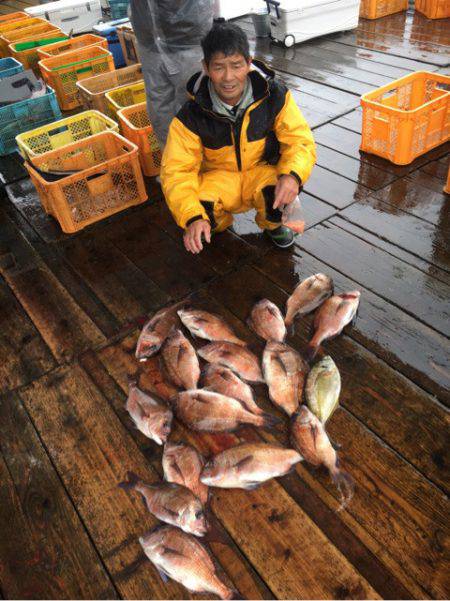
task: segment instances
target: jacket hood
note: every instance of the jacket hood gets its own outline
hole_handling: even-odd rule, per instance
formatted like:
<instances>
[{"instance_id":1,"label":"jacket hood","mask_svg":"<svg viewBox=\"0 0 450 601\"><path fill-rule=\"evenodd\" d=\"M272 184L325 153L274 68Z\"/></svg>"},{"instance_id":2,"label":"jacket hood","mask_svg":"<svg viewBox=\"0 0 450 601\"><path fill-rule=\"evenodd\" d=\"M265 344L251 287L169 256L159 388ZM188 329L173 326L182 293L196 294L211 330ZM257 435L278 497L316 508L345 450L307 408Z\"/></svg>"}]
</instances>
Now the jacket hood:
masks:
<instances>
[{"instance_id":1,"label":"jacket hood","mask_svg":"<svg viewBox=\"0 0 450 601\"><path fill-rule=\"evenodd\" d=\"M253 95L256 102L267 94L270 83L275 78L275 72L264 63L258 60L252 60L252 68L249 74L253 89ZM189 80L187 84L187 91L191 98L205 109L212 110L212 103L208 88L209 76L203 71L194 74Z\"/></svg>"}]
</instances>

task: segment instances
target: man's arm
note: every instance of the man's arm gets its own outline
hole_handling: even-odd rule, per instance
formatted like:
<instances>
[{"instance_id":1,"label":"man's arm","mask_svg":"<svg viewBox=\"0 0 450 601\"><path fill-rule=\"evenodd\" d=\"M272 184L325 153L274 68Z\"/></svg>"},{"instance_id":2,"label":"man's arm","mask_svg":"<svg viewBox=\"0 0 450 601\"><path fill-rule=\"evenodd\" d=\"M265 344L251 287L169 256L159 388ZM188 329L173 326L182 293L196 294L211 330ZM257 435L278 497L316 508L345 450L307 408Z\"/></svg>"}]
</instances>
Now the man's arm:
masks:
<instances>
[{"instance_id":1,"label":"man's arm","mask_svg":"<svg viewBox=\"0 0 450 601\"><path fill-rule=\"evenodd\" d=\"M274 207L291 202L309 177L316 160L316 149L312 133L308 124L294 100L291 94L288 90L283 108L278 115L275 121L275 133L280 144L281 156L277 166L278 173L280 178L277 187Z\"/></svg>"},{"instance_id":2,"label":"man's arm","mask_svg":"<svg viewBox=\"0 0 450 601\"><path fill-rule=\"evenodd\" d=\"M202 144L199 136L186 127L176 116L171 124L167 141L162 160L161 177L161 183L167 204L177 224L184 229L188 226L188 222L194 222L195 218L209 221L206 212L200 202L199 197L199 174L203 153Z\"/></svg>"}]
</instances>

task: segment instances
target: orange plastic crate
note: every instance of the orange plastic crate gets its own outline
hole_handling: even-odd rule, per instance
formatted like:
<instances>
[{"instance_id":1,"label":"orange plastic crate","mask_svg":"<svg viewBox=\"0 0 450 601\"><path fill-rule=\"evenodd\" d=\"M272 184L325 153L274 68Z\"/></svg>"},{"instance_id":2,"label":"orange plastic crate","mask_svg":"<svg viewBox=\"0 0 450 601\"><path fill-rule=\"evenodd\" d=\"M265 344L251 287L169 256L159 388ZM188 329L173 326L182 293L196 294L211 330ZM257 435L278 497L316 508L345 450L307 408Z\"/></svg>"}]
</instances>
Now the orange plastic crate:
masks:
<instances>
[{"instance_id":1,"label":"orange plastic crate","mask_svg":"<svg viewBox=\"0 0 450 601\"><path fill-rule=\"evenodd\" d=\"M30 18L30 16L23 12L16 12L7 14L3 15L0 15L0 25L9 22L21 20Z\"/></svg>"},{"instance_id":2,"label":"orange plastic crate","mask_svg":"<svg viewBox=\"0 0 450 601\"><path fill-rule=\"evenodd\" d=\"M139 204L148 199L139 163L137 146L115 132L104 132L33 158L33 167L29 162L25 164L40 197L44 209L58 220L64 233L72 233L78 231L90 224L105 218L130 206ZM76 172L53 182L46 181L34 167L42 171L60 172L65 171Z\"/></svg>"},{"instance_id":3,"label":"orange plastic crate","mask_svg":"<svg viewBox=\"0 0 450 601\"><path fill-rule=\"evenodd\" d=\"M114 63L112 55L110 52L98 46L89 46L78 50L64 53L60 55L44 59L39 62L41 72L47 84L55 90L61 110L70 110L78 107L82 105L76 84L80 80L86 79L100 73L114 71Z\"/></svg>"},{"instance_id":4,"label":"orange plastic crate","mask_svg":"<svg viewBox=\"0 0 450 601\"><path fill-rule=\"evenodd\" d=\"M39 59L38 53L40 48L46 47L45 44L54 42L56 40L67 39L67 37L62 31L52 31L33 36L32 38L26 38L14 43L10 44L8 48L10 56L22 63L24 69L33 69L40 77L40 71L38 63ZM25 45L29 46L26 48L22 47Z\"/></svg>"},{"instance_id":5,"label":"orange plastic crate","mask_svg":"<svg viewBox=\"0 0 450 601\"><path fill-rule=\"evenodd\" d=\"M23 19L20 19L16 21L11 21L4 23L0 23L0 56L4 56L7 51L7 47L11 42L17 40L5 41L4 37L9 40L10 34L15 31L22 30L22 32L25 28ZM26 28L36 25L41 24L49 24L46 20L39 18L31 18L26 20Z\"/></svg>"},{"instance_id":6,"label":"orange plastic crate","mask_svg":"<svg viewBox=\"0 0 450 601\"><path fill-rule=\"evenodd\" d=\"M70 52L77 49L95 45L108 50L108 43L106 38L92 34L84 34L79 36L45 46L38 50L39 60L60 55L66 52Z\"/></svg>"},{"instance_id":7,"label":"orange plastic crate","mask_svg":"<svg viewBox=\"0 0 450 601\"><path fill-rule=\"evenodd\" d=\"M106 114L108 109L108 105L105 96L106 93L118 87L136 82L141 81L143 77L141 64L137 64L126 67L77 82L77 86L85 109L87 110L91 109L98 110Z\"/></svg>"},{"instance_id":8,"label":"orange plastic crate","mask_svg":"<svg viewBox=\"0 0 450 601\"><path fill-rule=\"evenodd\" d=\"M363 112L362 139L361 150L383 157L396 164L403 165L411 163L414 159L435 147L446 142L450 137L450 76L420 71L406 76L362 96L361 101Z\"/></svg>"},{"instance_id":9,"label":"orange plastic crate","mask_svg":"<svg viewBox=\"0 0 450 601\"><path fill-rule=\"evenodd\" d=\"M149 176L155 176L159 174L161 166L161 150L157 139L148 117L146 102L124 108L117 113L121 130L125 138L133 142L139 148L139 158L144 175Z\"/></svg>"},{"instance_id":10,"label":"orange plastic crate","mask_svg":"<svg viewBox=\"0 0 450 601\"><path fill-rule=\"evenodd\" d=\"M415 0L415 9L430 19L439 19L446 18L450 17L450 0Z\"/></svg>"},{"instance_id":11,"label":"orange plastic crate","mask_svg":"<svg viewBox=\"0 0 450 601\"><path fill-rule=\"evenodd\" d=\"M360 9L360 17L368 19L376 19L395 13L408 10L408 0L361 0Z\"/></svg>"},{"instance_id":12,"label":"orange plastic crate","mask_svg":"<svg viewBox=\"0 0 450 601\"><path fill-rule=\"evenodd\" d=\"M449 166L448 174L447 179L447 181L445 187L444 186L444 191L446 194L450 194L450 164Z\"/></svg>"}]
</instances>

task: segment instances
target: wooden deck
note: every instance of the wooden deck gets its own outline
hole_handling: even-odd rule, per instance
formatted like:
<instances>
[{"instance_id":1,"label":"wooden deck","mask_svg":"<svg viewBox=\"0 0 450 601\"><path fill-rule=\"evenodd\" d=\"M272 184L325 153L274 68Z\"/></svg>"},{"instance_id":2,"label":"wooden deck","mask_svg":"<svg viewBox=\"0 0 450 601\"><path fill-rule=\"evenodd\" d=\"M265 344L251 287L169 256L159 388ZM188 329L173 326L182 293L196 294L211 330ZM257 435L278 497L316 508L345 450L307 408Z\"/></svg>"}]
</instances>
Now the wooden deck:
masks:
<instances>
[{"instance_id":1,"label":"wooden deck","mask_svg":"<svg viewBox=\"0 0 450 601\"><path fill-rule=\"evenodd\" d=\"M330 420L329 433L341 445L342 462L357 482L354 498L347 510L337 514L337 494L326 473L301 463L296 472L252 492L220 491L213 494L212 509L224 540L210 545L223 575L246 599L293 598L449 598L445 559L448 548L448 457L449 353L450 213L447 198L442 191L447 173L449 145L441 146L406 167L398 167L376 157L359 154L361 123L359 94L418 69L448 72L449 22L429 21L417 13L399 14L374 22L362 21L357 31L326 37L286 50L252 38L255 56L264 58L290 87L313 128L318 147L318 163L302 197L309 228L290 251L276 251L260 235L250 215L244 215L197 258L184 253L180 234L160 198L159 189L149 181L151 202L116 216L73 236L63 235L56 223L42 212L36 193L14 155L0 159L0 499L0 598L95 598L192 598L177 583L164 584L150 563L144 559L136 537L157 523L138 500L116 487L129 469L154 482L161 477L161 449L134 430L124 409L128 375L138 368L131 352L144 317L169 302L192 295L196 303L221 313L256 350L262 347L243 324L256 297L266 297L281 305L301 278L321 270L332 276L339 291L356 288L363 292L357 324L325 346L339 366L343 380L341 407ZM207 454L241 439L288 442L285 434L244 429L235 436L194 436L177 423L172 436L189 440ZM311 319L300 321L292 345L304 350ZM0 12L26 5L30 1L2 0ZM258 389L259 401L268 407L264 389ZM240 22L253 35L248 18Z\"/></svg>"}]
</instances>

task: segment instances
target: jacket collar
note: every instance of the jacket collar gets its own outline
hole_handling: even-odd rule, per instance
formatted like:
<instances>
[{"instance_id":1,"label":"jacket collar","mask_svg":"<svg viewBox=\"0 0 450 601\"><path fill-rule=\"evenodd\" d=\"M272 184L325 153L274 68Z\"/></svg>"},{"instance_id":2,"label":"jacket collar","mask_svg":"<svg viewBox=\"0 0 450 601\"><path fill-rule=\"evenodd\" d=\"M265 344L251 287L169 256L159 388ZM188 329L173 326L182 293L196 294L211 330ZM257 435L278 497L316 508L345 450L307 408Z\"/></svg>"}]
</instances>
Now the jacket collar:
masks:
<instances>
[{"instance_id":1,"label":"jacket collar","mask_svg":"<svg viewBox=\"0 0 450 601\"><path fill-rule=\"evenodd\" d=\"M275 72L264 63L258 60L253 60L252 65L253 69L249 72L249 76L253 89L253 96L255 102L268 95L269 84L275 78ZM187 90L189 95L204 109L211 112L213 111L212 103L208 87L209 77L203 71L195 74L190 78L187 84Z\"/></svg>"}]
</instances>

